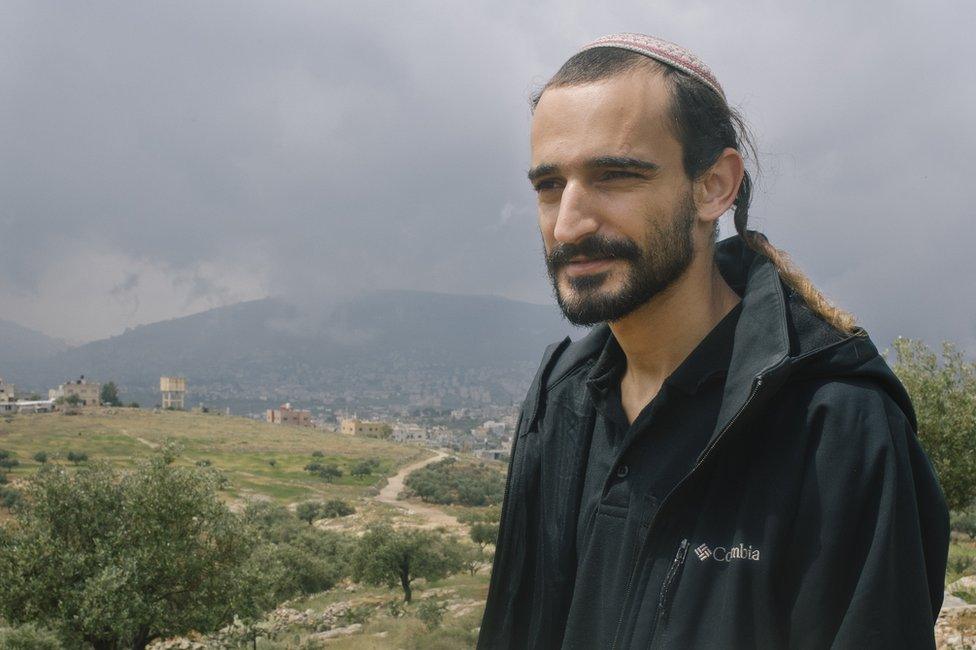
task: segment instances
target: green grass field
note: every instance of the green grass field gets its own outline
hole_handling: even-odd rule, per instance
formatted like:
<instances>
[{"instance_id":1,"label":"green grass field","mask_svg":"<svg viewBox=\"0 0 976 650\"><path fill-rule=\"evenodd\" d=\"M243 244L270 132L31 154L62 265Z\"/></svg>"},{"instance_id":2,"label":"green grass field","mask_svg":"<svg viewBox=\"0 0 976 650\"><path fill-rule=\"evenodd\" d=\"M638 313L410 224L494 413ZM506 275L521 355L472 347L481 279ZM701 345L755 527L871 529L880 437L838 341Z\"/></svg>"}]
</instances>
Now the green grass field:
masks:
<instances>
[{"instance_id":1,"label":"green grass field","mask_svg":"<svg viewBox=\"0 0 976 650\"><path fill-rule=\"evenodd\" d=\"M230 501L263 496L287 504L310 498L335 498L354 499L364 496L382 478L396 473L399 467L430 455L427 450L369 438L356 438L316 429L273 425L247 418L171 411L153 412L146 410L102 408L87 410L78 415L44 414L18 414L0 418L0 448L14 452L21 465L7 471L8 478L14 482L36 471L40 464L33 460L34 453L46 451L49 461L67 463L67 452L85 452L90 461L103 460L120 467L129 467L166 441L174 441L183 447L182 464L208 461L227 476L230 485L224 493ZM329 483L302 470L312 460L336 464L344 475ZM379 460L379 466L370 476L354 477L349 471L357 462L369 458ZM322 452L323 458L312 458L312 452Z\"/></svg>"}]
</instances>

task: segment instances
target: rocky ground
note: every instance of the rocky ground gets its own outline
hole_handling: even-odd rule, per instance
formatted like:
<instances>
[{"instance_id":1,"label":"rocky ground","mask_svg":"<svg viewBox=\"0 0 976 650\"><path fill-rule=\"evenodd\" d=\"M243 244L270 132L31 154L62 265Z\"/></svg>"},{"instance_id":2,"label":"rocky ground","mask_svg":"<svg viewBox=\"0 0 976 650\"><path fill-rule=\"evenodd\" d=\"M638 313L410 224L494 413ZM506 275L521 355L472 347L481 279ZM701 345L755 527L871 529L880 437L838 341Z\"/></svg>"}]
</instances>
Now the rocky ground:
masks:
<instances>
[{"instance_id":1,"label":"rocky ground","mask_svg":"<svg viewBox=\"0 0 976 650\"><path fill-rule=\"evenodd\" d=\"M942 650L976 650L976 605L970 605L967 601L973 602L976 594L976 576L967 576L947 586L943 606L936 624L936 631L937 649ZM952 594L961 594L968 595L967 599Z\"/></svg>"}]
</instances>

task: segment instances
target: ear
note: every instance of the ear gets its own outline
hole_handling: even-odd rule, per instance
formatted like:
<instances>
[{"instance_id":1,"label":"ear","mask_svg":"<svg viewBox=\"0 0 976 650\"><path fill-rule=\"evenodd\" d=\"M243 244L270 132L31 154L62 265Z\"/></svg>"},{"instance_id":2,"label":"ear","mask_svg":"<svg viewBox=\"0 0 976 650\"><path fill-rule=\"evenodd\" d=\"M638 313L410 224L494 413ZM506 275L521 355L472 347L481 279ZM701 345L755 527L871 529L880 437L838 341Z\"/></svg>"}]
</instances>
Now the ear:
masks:
<instances>
[{"instance_id":1,"label":"ear","mask_svg":"<svg viewBox=\"0 0 976 650\"><path fill-rule=\"evenodd\" d=\"M740 153L732 148L725 148L716 161L695 183L695 198L699 219L713 223L731 207L737 195L744 173L744 162Z\"/></svg>"}]
</instances>

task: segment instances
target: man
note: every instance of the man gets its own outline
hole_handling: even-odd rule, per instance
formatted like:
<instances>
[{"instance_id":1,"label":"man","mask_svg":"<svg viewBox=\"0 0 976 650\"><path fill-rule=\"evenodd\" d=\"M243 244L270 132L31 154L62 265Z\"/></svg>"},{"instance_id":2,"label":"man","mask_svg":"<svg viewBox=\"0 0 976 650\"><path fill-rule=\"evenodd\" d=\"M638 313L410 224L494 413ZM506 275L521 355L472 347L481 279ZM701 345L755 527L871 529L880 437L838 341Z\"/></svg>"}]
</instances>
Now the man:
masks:
<instances>
[{"instance_id":1,"label":"man","mask_svg":"<svg viewBox=\"0 0 976 650\"><path fill-rule=\"evenodd\" d=\"M571 323L597 326L581 340L550 345L523 406L513 448L489 595L478 648L933 648L933 624L941 606L948 541L948 514L942 492L916 437L913 406L901 385L853 317L833 307L762 235L746 229L751 181L744 167L742 126L711 71L691 53L671 43L641 35L621 34L598 39L569 60L534 99L530 180L535 188L548 268L558 303ZM737 236L716 243L718 218L732 208Z\"/></svg>"}]
</instances>

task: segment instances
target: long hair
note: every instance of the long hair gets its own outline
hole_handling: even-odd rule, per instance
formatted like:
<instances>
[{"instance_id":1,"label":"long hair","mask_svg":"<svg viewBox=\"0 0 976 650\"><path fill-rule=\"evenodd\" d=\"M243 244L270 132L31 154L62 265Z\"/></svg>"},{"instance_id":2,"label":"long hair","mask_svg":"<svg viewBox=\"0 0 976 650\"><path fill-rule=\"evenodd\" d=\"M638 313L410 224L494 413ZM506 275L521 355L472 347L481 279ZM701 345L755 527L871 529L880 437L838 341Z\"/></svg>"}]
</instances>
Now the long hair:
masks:
<instances>
[{"instance_id":1,"label":"long hair","mask_svg":"<svg viewBox=\"0 0 976 650\"><path fill-rule=\"evenodd\" d=\"M599 47L583 51L571 57L531 99L533 111L546 89L586 84L610 78L643 66L662 74L670 91L669 115L673 131L683 150L683 167L688 179L697 180L715 163L725 148L734 148L747 160L757 163L756 149L748 128L741 116L719 95L697 79L679 70L659 63L641 54L614 47ZM736 231L749 247L768 258L775 266L784 282L796 292L812 310L837 330L847 334L858 333L854 316L832 304L792 262L786 253L772 245L763 233L747 229L748 213L754 184L750 172L746 169L733 204L733 220Z\"/></svg>"}]
</instances>

